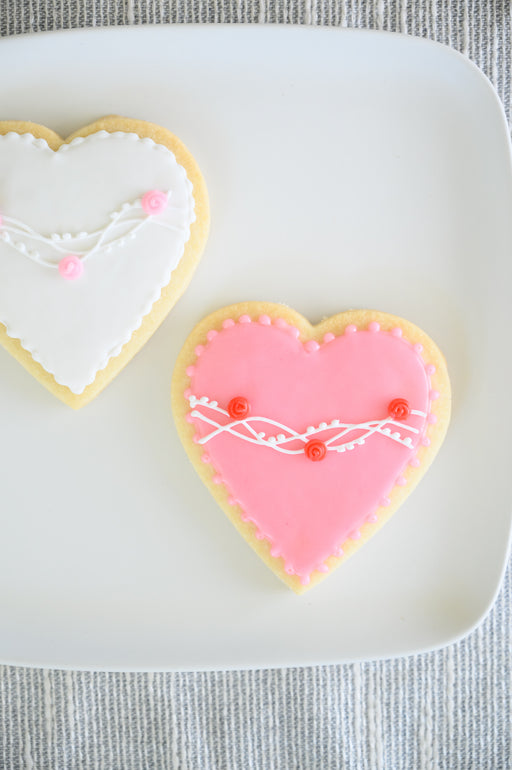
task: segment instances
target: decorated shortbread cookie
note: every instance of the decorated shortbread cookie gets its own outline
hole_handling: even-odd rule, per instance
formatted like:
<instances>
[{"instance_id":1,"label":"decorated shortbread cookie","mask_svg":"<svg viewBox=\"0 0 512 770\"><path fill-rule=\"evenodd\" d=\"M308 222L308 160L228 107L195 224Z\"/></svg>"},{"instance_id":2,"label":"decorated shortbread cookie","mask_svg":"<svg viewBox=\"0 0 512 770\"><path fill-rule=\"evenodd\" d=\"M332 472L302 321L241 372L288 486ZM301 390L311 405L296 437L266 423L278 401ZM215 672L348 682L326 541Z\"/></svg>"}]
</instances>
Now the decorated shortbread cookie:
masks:
<instances>
[{"instance_id":1,"label":"decorated shortbread cookie","mask_svg":"<svg viewBox=\"0 0 512 770\"><path fill-rule=\"evenodd\" d=\"M76 132L64 140L47 128L31 123L7 121L0 124L0 341L42 384L74 409L86 404L117 374L155 331L186 287L199 260L207 237L209 222L207 191L197 164L179 139L164 128L147 122L109 116Z\"/></svg>"},{"instance_id":2,"label":"decorated shortbread cookie","mask_svg":"<svg viewBox=\"0 0 512 770\"><path fill-rule=\"evenodd\" d=\"M194 329L178 358L173 378L172 403L179 434L195 469L237 529L274 572L298 594L318 582L368 540L396 510L421 478L444 440L450 413L450 387L444 358L430 338L412 323L384 313L365 310L344 312L313 326L290 308L266 303L244 303L223 309L206 318Z\"/></svg>"}]
</instances>

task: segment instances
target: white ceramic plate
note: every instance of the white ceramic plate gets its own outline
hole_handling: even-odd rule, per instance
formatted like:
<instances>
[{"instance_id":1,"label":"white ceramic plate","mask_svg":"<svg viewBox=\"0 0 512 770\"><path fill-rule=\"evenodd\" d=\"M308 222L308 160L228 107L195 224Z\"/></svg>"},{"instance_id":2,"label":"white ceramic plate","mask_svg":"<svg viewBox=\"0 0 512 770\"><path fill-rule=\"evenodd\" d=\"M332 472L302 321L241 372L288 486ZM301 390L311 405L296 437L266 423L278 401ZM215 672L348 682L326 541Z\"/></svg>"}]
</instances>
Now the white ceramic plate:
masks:
<instances>
[{"instance_id":1,"label":"white ceramic plate","mask_svg":"<svg viewBox=\"0 0 512 770\"><path fill-rule=\"evenodd\" d=\"M447 48L417 39L382 34L306 28L182 26L69 32L1 41L2 118L28 119L46 124L64 135L105 114L118 113L164 124L184 140L201 164L211 195L213 229L206 253L187 293L146 347L101 396L77 414L53 398L6 353L0 350L1 500L0 605L0 660L15 664L114 669L185 669L312 664L408 654L446 644L470 630L488 609L496 593L507 554L512 496L508 435L511 429L510 382L512 182L508 134L500 105L489 83L470 63ZM176 436L168 402L174 358L194 324L210 311L235 301L259 299L288 303L313 321L351 307L370 307L401 315L423 327L445 351L453 382L454 420L440 455L418 489L380 534L324 583L300 599L280 584L235 532L197 478Z\"/></svg>"}]
</instances>

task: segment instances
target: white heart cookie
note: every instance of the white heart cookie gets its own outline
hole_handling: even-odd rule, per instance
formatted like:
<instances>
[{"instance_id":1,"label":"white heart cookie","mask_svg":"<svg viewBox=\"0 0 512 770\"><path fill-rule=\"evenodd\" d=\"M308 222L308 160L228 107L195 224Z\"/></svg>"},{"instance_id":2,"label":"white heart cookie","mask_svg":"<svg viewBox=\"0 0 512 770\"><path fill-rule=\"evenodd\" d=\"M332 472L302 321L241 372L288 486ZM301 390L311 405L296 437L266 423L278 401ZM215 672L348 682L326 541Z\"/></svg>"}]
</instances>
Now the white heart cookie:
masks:
<instances>
[{"instance_id":1,"label":"white heart cookie","mask_svg":"<svg viewBox=\"0 0 512 770\"><path fill-rule=\"evenodd\" d=\"M0 329L0 340L33 374L71 406L79 407L95 396L147 340L185 288L198 261L208 233L208 205L205 184L192 157L174 135L152 124L118 118L105 118L64 141L43 127L9 122L0 124Z\"/></svg>"}]
</instances>

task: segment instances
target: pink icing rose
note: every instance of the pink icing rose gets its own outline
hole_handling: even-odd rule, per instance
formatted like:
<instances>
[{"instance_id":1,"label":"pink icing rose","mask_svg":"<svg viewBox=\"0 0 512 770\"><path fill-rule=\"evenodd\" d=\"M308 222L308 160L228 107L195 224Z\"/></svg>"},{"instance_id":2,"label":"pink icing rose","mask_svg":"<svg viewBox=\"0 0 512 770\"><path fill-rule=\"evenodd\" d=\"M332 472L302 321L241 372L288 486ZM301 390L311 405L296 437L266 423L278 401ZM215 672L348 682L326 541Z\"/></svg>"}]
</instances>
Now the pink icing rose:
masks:
<instances>
[{"instance_id":1,"label":"pink icing rose","mask_svg":"<svg viewBox=\"0 0 512 770\"><path fill-rule=\"evenodd\" d=\"M141 202L142 208L147 215L156 215L162 213L168 205L168 197L166 193L158 190L150 190L143 195Z\"/></svg>"},{"instance_id":2,"label":"pink icing rose","mask_svg":"<svg viewBox=\"0 0 512 770\"><path fill-rule=\"evenodd\" d=\"M67 280L74 280L79 278L83 272L83 262L75 255L69 255L60 260L58 267L58 271L63 278Z\"/></svg>"}]
</instances>

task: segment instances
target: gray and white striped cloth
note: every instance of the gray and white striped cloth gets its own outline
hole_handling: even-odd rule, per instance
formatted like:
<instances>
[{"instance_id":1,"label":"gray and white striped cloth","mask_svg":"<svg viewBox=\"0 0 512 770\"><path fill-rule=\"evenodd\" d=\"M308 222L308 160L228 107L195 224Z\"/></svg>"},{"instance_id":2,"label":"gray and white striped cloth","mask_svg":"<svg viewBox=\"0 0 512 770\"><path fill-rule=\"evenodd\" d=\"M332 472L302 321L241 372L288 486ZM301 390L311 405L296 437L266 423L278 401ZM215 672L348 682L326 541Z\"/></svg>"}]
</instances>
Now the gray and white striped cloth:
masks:
<instances>
[{"instance_id":1,"label":"gray and white striped cloth","mask_svg":"<svg viewBox=\"0 0 512 770\"><path fill-rule=\"evenodd\" d=\"M445 769L499 770L512 767L511 717L512 667L511 627L512 571L510 566L498 599L486 621L466 639L439 652L385 662L298 669L243 672L155 674L63 672L0 667L0 770L98 770L102 768L125 770L197 770L281 770L424 770ZM1 36L65 28L125 24L200 22L299 23L387 29L428 37L453 46L470 57L493 82L510 116L510 86L511 14L509 0L0 0L0 32Z\"/></svg>"}]
</instances>

